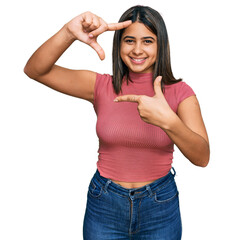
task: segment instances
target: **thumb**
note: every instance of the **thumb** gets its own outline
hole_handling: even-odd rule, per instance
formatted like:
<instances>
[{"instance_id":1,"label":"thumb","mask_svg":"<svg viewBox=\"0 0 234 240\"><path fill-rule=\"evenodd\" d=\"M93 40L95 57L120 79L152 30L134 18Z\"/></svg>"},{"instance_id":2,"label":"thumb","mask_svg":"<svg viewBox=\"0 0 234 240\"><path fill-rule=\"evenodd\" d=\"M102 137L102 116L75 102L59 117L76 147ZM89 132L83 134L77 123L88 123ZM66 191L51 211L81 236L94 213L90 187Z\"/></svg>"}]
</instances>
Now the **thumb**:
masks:
<instances>
[{"instance_id":1,"label":"thumb","mask_svg":"<svg viewBox=\"0 0 234 240\"><path fill-rule=\"evenodd\" d=\"M154 86L155 96L159 97L160 96L163 94L161 88L161 84L162 76L158 76L155 80L154 82Z\"/></svg>"},{"instance_id":2,"label":"thumb","mask_svg":"<svg viewBox=\"0 0 234 240\"><path fill-rule=\"evenodd\" d=\"M96 40L94 40L94 41L90 43L90 45L97 53L100 59L103 60L105 59L105 53L101 46L98 44Z\"/></svg>"}]
</instances>

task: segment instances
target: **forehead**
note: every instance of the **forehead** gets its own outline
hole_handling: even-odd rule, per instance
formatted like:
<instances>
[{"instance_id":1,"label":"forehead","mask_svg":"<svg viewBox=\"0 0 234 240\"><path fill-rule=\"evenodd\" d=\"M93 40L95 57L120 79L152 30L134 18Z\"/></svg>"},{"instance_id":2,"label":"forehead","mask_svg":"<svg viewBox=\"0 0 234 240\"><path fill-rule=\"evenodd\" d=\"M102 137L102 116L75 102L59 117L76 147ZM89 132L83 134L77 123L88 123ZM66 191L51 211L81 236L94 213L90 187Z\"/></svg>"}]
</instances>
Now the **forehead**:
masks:
<instances>
[{"instance_id":1,"label":"forehead","mask_svg":"<svg viewBox=\"0 0 234 240\"><path fill-rule=\"evenodd\" d=\"M122 37L127 36L125 35L136 36L134 37L140 36L138 37L142 36L142 37L147 35L148 36L152 36L156 37L157 36L142 23L136 22L133 23L124 30Z\"/></svg>"}]
</instances>

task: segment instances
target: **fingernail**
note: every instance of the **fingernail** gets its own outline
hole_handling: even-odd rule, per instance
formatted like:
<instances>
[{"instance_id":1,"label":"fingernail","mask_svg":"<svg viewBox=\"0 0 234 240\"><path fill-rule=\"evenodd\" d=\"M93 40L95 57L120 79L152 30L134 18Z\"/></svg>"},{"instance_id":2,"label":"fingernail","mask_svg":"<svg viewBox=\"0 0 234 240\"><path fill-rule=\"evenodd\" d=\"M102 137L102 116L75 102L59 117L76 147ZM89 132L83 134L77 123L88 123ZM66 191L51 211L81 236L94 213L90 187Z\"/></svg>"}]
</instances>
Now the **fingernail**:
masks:
<instances>
[{"instance_id":1,"label":"fingernail","mask_svg":"<svg viewBox=\"0 0 234 240\"><path fill-rule=\"evenodd\" d=\"M114 102L118 102L118 99L114 99Z\"/></svg>"},{"instance_id":2,"label":"fingernail","mask_svg":"<svg viewBox=\"0 0 234 240\"><path fill-rule=\"evenodd\" d=\"M89 34L89 37L92 38L93 36L93 34Z\"/></svg>"}]
</instances>

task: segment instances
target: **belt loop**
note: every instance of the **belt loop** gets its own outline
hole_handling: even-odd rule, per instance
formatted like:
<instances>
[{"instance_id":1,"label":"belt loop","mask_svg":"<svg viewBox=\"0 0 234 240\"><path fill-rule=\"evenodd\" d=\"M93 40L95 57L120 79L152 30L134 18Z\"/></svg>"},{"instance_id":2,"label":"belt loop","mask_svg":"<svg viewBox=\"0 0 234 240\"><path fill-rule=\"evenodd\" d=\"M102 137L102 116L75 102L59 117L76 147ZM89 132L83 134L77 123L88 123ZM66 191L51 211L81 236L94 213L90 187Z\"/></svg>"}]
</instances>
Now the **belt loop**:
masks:
<instances>
[{"instance_id":1,"label":"belt loop","mask_svg":"<svg viewBox=\"0 0 234 240\"><path fill-rule=\"evenodd\" d=\"M176 171L175 171L174 167L170 168L172 169L174 173L172 173L174 177L176 175Z\"/></svg>"},{"instance_id":2,"label":"belt loop","mask_svg":"<svg viewBox=\"0 0 234 240\"><path fill-rule=\"evenodd\" d=\"M104 192L107 192L108 185L112 182L109 178L104 187Z\"/></svg>"},{"instance_id":3,"label":"belt loop","mask_svg":"<svg viewBox=\"0 0 234 240\"><path fill-rule=\"evenodd\" d=\"M151 197L153 195L152 192L152 191L149 185L147 183L146 188L147 189L149 193L149 197Z\"/></svg>"}]
</instances>

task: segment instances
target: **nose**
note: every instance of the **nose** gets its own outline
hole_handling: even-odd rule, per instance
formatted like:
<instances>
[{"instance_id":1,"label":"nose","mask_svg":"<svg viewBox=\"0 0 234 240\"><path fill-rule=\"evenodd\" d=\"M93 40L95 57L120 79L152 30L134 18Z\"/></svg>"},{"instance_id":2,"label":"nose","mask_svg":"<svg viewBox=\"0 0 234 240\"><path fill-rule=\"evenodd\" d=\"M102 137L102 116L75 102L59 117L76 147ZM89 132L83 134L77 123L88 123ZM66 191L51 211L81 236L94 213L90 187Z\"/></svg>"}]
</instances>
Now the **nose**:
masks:
<instances>
[{"instance_id":1,"label":"nose","mask_svg":"<svg viewBox=\"0 0 234 240\"><path fill-rule=\"evenodd\" d=\"M141 43L136 43L134 46L133 51L132 52L136 55L140 55L143 51L141 45Z\"/></svg>"}]
</instances>

